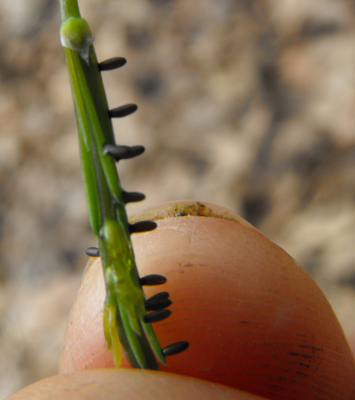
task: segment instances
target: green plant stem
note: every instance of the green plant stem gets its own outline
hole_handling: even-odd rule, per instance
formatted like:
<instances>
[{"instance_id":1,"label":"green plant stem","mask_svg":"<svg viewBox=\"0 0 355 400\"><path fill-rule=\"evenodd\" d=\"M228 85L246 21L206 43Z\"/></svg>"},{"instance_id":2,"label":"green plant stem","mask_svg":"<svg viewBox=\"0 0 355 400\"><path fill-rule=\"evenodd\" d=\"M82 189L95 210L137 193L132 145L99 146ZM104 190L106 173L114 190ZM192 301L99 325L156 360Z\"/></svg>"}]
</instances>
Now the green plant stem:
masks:
<instances>
[{"instance_id":1,"label":"green plant stem","mask_svg":"<svg viewBox=\"0 0 355 400\"><path fill-rule=\"evenodd\" d=\"M104 330L108 348L113 350L115 365L120 366L120 341L130 364L134 367L153 369L160 369L155 357L161 362L166 364L159 342L151 325L143 321L146 314L144 293L139 282L139 277L130 236L128 220L115 161L111 156L104 154L103 149L104 144L115 144L112 122L109 116L107 100L92 41L92 37L89 26L85 20L81 18L77 0L61 0L62 23L61 38L68 68L75 109L79 138L82 166L91 227L98 240L106 287L106 296L104 308Z\"/></svg>"},{"instance_id":2,"label":"green plant stem","mask_svg":"<svg viewBox=\"0 0 355 400\"><path fill-rule=\"evenodd\" d=\"M70 17L80 17L80 13L78 3L76 0L62 0L60 1L62 20L64 21Z\"/></svg>"}]
</instances>

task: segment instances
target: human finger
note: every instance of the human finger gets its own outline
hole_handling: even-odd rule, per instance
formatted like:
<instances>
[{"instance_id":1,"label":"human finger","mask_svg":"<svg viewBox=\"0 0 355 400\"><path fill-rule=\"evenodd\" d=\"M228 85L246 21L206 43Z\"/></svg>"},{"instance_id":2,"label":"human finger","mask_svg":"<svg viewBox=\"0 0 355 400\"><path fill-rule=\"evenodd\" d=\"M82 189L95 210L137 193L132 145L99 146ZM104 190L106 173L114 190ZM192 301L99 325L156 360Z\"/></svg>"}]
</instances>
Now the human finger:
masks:
<instances>
[{"instance_id":1,"label":"human finger","mask_svg":"<svg viewBox=\"0 0 355 400\"><path fill-rule=\"evenodd\" d=\"M232 388L189 377L157 371L152 371L133 369L92 369L94 370L79 371L69 374L58 375L42 380L23 389L8 398L8 400L96 400L104 399L109 400L152 400L178 400L182 399L187 400L264 400L261 397Z\"/></svg>"},{"instance_id":2,"label":"human finger","mask_svg":"<svg viewBox=\"0 0 355 400\"><path fill-rule=\"evenodd\" d=\"M203 216L179 212L177 217L166 215L158 219L158 229L149 233L136 235L132 238L141 274L159 273L167 276L168 282L164 287L170 294L173 301L171 318L155 325L157 334L163 346L177 340L189 340L190 348L185 352L168 359L169 372L192 376L220 383L268 397L294 398L296 392L304 399L329 394L346 398L354 394L355 365L342 329L325 297L309 275L286 253L240 217L216 210L210 204L211 216L204 211ZM67 332L61 365L61 372L112 365L112 356L106 351L102 329L102 303L104 299L104 285L99 261L91 261L82 289L74 306ZM156 288L150 288L146 295L151 295ZM198 202L200 209L208 207ZM153 210L156 216L162 210Z\"/></svg>"}]
</instances>

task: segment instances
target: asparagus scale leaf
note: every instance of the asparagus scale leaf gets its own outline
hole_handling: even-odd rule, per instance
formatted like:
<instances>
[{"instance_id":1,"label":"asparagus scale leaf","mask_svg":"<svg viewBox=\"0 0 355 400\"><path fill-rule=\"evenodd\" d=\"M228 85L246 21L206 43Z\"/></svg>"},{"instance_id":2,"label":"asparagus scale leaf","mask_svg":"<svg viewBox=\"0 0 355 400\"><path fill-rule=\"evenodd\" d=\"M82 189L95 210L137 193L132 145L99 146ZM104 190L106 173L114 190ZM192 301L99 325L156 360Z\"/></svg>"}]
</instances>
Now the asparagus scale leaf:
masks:
<instances>
[{"instance_id":1,"label":"asparagus scale leaf","mask_svg":"<svg viewBox=\"0 0 355 400\"><path fill-rule=\"evenodd\" d=\"M141 146L134 148L116 145L107 101L99 67L93 45L93 38L88 23L80 15L77 0L61 0L62 24L60 34L68 69L75 109L79 138L82 167L91 227L98 240L99 250L96 254L101 256L106 288L106 297L104 307L104 331L107 345L113 352L115 366L121 366L121 344L132 367L160 370L157 358L162 364L166 364L165 356L150 322L157 320L156 311L147 314L145 298L135 261L130 234L135 231L129 224L124 204L130 197L121 187L116 165L117 153L122 159L132 157L141 153ZM126 115L134 107L130 106L115 112ZM122 66L124 63L121 58L115 58L113 64ZM102 70L109 70L109 64L105 63ZM145 197L139 193L140 196L131 196L139 200ZM156 227L145 225L150 229Z\"/></svg>"}]
</instances>

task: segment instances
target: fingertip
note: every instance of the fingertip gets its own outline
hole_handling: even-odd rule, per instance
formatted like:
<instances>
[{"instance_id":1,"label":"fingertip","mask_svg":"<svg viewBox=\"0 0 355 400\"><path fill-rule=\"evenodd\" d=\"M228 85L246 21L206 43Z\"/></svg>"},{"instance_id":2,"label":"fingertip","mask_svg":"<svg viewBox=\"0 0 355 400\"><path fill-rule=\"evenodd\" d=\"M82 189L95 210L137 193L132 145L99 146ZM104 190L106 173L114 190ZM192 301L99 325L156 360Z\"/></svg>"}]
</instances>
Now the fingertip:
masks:
<instances>
[{"instance_id":1,"label":"fingertip","mask_svg":"<svg viewBox=\"0 0 355 400\"><path fill-rule=\"evenodd\" d=\"M46 399L57 400L81 400L94 399L116 400L121 397L127 400L168 400L181 398L188 400L263 400L261 397L232 388L194 378L162 372L133 369L94 369L85 371L79 371L74 373L58 375L39 381L23 389L9 397L8 400L42 400Z\"/></svg>"}]
</instances>

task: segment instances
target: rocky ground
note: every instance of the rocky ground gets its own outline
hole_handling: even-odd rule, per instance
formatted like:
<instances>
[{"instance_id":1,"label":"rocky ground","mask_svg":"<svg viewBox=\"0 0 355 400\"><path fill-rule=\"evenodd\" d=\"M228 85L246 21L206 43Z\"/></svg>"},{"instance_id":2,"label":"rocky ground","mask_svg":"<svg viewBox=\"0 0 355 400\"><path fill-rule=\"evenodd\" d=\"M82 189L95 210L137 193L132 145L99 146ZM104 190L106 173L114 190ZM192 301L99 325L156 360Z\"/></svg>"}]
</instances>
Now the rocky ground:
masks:
<instances>
[{"instance_id":1,"label":"rocky ground","mask_svg":"<svg viewBox=\"0 0 355 400\"><path fill-rule=\"evenodd\" d=\"M125 56L129 63L121 70L104 74L111 108L131 102L138 103L139 113L114 123L118 142L124 144L143 144L147 149L145 155L120 165L119 171L125 189L143 191L148 197L141 205L129 206L129 213L168 200L190 198L217 203L236 211L285 249L312 274L330 301L348 336L355 327L355 3L347 0L82 0L82 14L89 22L95 35L95 45L100 60L116 56ZM79 161L76 129L66 68L59 40L60 15L58 0L2 0L0 6L0 399L35 380L56 373L67 316L86 263L85 248L96 243L89 229Z\"/></svg>"}]
</instances>

